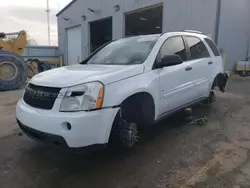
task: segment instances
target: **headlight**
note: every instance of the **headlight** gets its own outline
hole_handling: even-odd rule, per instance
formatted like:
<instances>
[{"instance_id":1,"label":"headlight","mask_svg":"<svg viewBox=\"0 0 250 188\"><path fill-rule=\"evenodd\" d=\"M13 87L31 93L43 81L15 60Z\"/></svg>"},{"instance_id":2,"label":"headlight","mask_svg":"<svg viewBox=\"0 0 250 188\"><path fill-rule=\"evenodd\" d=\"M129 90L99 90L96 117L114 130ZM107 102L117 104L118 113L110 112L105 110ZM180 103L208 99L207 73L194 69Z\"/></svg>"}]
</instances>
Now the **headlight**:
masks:
<instances>
[{"instance_id":1,"label":"headlight","mask_svg":"<svg viewBox=\"0 0 250 188\"><path fill-rule=\"evenodd\" d=\"M103 98L104 92L104 87L102 83L98 82L90 82L92 83L88 83L75 86L69 88L64 97L61 104L60 111L63 112L88 111L89 110L100 109L102 105Z\"/></svg>"}]
</instances>

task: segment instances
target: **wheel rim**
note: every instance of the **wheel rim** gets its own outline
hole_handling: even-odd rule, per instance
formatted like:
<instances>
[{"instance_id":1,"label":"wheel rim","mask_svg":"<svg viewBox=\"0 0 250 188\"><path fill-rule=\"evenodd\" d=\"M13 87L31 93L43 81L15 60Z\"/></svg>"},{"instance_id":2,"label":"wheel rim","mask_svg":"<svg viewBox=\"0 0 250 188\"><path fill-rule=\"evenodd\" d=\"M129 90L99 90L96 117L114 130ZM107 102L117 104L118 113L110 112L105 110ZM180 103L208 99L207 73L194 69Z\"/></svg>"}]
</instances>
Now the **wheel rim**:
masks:
<instances>
[{"instance_id":1,"label":"wheel rim","mask_svg":"<svg viewBox=\"0 0 250 188\"><path fill-rule=\"evenodd\" d=\"M18 73L18 69L17 67L13 62L9 61L2 61L4 62L0 62L0 79L5 81L9 81L15 79L17 77Z\"/></svg>"}]
</instances>

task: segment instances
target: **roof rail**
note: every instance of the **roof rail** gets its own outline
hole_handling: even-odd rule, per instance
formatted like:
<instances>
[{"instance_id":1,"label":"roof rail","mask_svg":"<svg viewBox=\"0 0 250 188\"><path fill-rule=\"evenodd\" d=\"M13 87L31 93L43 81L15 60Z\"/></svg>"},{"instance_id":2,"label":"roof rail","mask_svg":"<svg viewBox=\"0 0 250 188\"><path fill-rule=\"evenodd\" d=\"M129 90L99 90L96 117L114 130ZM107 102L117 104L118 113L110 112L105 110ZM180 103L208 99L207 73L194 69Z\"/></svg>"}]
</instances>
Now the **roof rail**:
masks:
<instances>
[{"instance_id":1,"label":"roof rail","mask_svg":"<svg viewBox=\"0 0 250 188\"><path fill-rule=\"evenodd\" d=\"M195 33L204 34L203 32L194 30L185 30L185 32Z\"/></svg>"}]
</instances>

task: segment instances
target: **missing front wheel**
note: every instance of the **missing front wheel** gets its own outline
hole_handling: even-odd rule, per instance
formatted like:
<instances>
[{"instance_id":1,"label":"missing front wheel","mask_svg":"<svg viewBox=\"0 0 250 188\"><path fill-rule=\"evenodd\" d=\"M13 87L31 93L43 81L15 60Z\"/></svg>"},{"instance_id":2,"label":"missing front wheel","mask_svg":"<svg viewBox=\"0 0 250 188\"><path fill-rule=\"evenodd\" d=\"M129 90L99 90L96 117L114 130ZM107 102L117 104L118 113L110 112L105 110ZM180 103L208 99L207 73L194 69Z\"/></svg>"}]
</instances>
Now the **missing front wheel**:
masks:
<instances>
[{"instance_id":1,"label":"missing front wheel","mask_svg":"<svg viewBox=\"0 0 250 188\"><path fill-rule=\"evenodd\" d=\"M122 144L123 145L127 147L131 148L137 143L139 139L138 132L138 127L136 123L129 123L125 120L122 120L119 134L120 140Z\"/></svg>"}]
</instances>

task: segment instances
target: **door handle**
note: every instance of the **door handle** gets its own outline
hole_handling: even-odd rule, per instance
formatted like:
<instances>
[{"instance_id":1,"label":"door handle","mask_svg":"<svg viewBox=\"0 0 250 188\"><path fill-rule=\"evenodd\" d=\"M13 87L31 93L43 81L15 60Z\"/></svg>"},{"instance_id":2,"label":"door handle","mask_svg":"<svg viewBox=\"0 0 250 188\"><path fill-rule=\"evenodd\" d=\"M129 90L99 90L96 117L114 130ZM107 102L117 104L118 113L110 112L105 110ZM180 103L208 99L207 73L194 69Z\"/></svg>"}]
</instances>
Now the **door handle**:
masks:
<instances>
[{"instance_id":1,"label":"door handle","mask_svg":"<svg viewBox=\"0 0 250 188\"><path fill-rule=\"evenodd\" d=\"M186 69L184 70L188 71L192 70L192 67L186 67Z\"/></svg>"},{"instance_id":2,"label":"door handle","mask_svg":"<svg viewBox=\"0 0 250 188\"><path fill-rule=\"evenodd\" d=\"M212 65L213 63L214 62L209 62L208 65Z\"/></svg>"}]
</instances>

